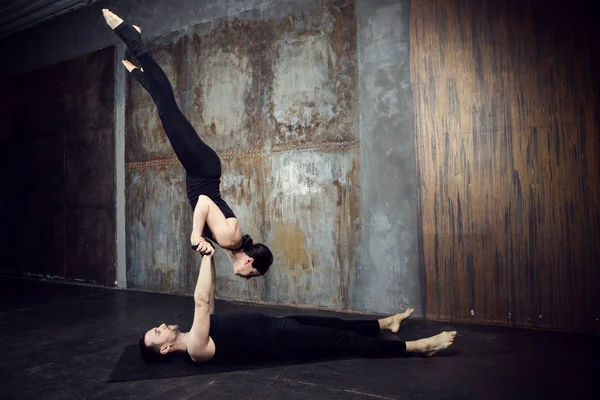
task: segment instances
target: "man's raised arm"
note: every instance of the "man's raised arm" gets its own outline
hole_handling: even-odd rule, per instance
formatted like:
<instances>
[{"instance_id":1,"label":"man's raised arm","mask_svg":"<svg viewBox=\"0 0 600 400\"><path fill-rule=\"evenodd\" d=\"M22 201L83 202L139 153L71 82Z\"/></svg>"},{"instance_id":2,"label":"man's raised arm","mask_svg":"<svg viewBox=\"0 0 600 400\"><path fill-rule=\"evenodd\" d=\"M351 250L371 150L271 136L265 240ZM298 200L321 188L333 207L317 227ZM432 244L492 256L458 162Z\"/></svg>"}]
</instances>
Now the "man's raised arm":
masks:
<instances>
[{"instance_id":1,"label":"man's raised arm","mask_svg":"<svg viewBox=\"0 0 600 400\"><path fill-rule=\"evenodd\" d=\"M202 362L210 360L214 354L215 349L212 340L209 336L210 322L210 313L214 299L212 295L214 282L214 269L212 265L212 259L215 249L209 246L209 254L203 255L198 279L194 293L194 299L195 305L193 325L190 331L190 339L188 342L188 352L192 359L197 362Z\"/></svg>"}]
</instances>

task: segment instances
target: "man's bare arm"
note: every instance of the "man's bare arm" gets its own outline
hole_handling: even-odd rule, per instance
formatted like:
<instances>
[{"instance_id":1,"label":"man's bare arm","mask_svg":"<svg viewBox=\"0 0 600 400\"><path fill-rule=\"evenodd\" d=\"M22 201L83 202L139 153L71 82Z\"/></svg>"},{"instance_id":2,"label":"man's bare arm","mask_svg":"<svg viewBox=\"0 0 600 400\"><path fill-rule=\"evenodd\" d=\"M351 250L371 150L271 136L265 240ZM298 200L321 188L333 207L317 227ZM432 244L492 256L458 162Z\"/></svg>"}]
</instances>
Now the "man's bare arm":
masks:
<instances>
[{"instance_id":1,"label":"man's bare arm","mask_svg":"<svg viewBox=\"0 0 600 400\"><path fill-rule=\"evenodd\" d=\"M214 354L214 343L209 336L210 324L210 312L213 300L211 294L214 284L214 269L212 266L212 257L214 253L214 249L210 245L209 254L203 255L198 279L194 293L194 299L195 305L193 325L190 331L190 339L188 343L188 352L194 361L198 362L202 362L210 360Z\"/></svg>"},{"instance_id":2,"label":"man's bare arm","mask_svg":"<svg viewBox=\"0 0 600 400\"><path fill-rule=\"evenodd\" d=\"M211 257L211 267L212 281L211 290L210 301L209 312L211 315L214 314L215 298L216 277L215 264L214 259L215 258Z\"/></svg>"},{"instance_id":3,"label":"man's bare arm","mask_svg":"<svg viewBox=\"0 0 600 400\"><path fill-rule=\"evenodd\" d=\"M194 299L196 306L201 305L210 305L211 300L211 296L210 296L213 285L214 279L212 264L212 257L214 253L214 249L211 245L209 254L203 256L202 259L198 278L194 293Z\"/></svg>"}]
</instances>

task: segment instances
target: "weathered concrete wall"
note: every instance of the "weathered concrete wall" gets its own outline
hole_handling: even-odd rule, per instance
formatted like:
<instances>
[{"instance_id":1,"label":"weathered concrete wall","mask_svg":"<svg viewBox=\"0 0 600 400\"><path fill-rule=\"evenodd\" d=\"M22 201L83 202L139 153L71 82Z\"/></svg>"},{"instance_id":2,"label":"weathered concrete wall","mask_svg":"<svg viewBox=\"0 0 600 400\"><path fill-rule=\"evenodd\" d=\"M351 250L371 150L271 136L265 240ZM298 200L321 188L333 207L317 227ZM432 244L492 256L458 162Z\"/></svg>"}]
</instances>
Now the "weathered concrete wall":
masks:
<instances>
[{"instance_id":1,"label":"weathered concrete wall","mask_svg":"<svg viewBox=\"0 0 600 400\"><path fill-rule=\"evenodd\" d=\"M222 194L237 215L244 232L250 233L256 241L267 243L274 251L275 263L266 277L246 282L232 274L231 266L223 251L216 255L219 297L344 308L357 308L351 301L357 266L359 203L358 183L359 157L354 131L356 88L356 35L353 4L349 1L284 4L245 12L232 19L199 25L149 41L150 50L172 82L178 103L203 140L221 154L223 165ZM198 270L199 258L189 248L191 212L185 194L183 172L177 162L150 97L135 80L130 79L127 103L127 205L128 285L135 288L190 292L193 279L186 271Z\"/></svg>"},{"instance_id":2,"label":"weathered concrete wall","mask_svg":"<svg viewBox=\"0 0 600 400\"><path fill-rule=\"evenodd\" d=\"M276 262L266 278L241 281L233 275L223 253L217 256L217 292L224 297L392 312L408 304L419 309L416 184L411 94L408 73L408 36L409 1L343 1L185 0L181 2L123 0L103 1L0 42L0 54L11 54L11 63L0 64L0 76L9 76L78 56L115 44L120 55L125 47L105 25L100 10L106 6L142 27L153 53L172 80L180 106L203 138L221 154L223 161L222 193L239 215L244 231L274 247ZM194 285L199 261L188 245L192 214L185 195L182 167L167 161L174 157L149 96L128 76L124 85L117 79L116 116L117 143L124 142L127 152L117 160L120 191L127 201L117 205L118 215L124 215L126 230L116 241L122 250L126 240L127 255L118 272L131 287L190 293ZM117 77L123 68L117 63Z\"/></svg>"}]
</instances>

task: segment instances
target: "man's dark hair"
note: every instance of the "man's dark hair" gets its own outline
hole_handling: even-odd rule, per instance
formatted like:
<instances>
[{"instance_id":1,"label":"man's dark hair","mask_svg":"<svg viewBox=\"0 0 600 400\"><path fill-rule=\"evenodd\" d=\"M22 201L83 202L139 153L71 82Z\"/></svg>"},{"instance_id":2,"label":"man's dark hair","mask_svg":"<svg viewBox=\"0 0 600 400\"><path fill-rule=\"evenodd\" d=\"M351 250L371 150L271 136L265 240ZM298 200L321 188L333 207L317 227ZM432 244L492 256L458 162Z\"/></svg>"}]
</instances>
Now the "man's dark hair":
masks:
<instances>
[{"instance_id":1,"label":"man's dark hair","mask_svg":"<svg viewBox=\"0 0 600 400\"><path fill-rule=\"evenodd\" d=\"M142 334L138 342L139 346L140 354L143 360L147 363L155 363L168 362L170 359L169 354L163 355L160 352L160 346L155 344L154 345L146 346L145 341L145 334Z\"/></svg>"}]
</instances>

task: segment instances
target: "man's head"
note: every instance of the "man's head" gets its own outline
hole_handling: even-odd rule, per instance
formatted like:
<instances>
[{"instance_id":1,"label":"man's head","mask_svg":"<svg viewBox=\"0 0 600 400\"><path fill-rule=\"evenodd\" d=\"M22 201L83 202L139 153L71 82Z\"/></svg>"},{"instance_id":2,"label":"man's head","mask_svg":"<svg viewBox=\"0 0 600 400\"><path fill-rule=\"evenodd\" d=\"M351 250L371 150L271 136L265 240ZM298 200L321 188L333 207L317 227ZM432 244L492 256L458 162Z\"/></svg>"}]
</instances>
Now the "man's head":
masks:
<instances>
[{"instance_id":1,"label":"man's head","mask_svg":"<svg viewBox=\"0 0 600 400\"><path fill-rule=\"evenodd\" d=\"M141 336L139 341L140 355L147 362L155 362L164 361L169 358L164 356L176 350L175 345L180 332L179 325L167 325L163 323L159 326L151 329Z\"/></svg>"}]
</instances>

